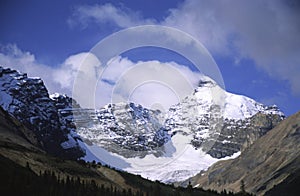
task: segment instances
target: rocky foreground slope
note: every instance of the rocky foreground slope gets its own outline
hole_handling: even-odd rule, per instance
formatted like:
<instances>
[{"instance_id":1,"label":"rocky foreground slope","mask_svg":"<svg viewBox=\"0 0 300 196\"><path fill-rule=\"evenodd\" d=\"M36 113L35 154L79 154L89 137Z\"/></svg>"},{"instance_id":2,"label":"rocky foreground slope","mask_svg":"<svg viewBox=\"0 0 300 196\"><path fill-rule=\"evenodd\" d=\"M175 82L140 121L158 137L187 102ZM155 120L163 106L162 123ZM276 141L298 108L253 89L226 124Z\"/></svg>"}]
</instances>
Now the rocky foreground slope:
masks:
<instances>
[{"instance_id":1,"label":"rocky foreground slope","mask_svg":"<svg viewBox=\"0 0 300 196\"><path fill-rule=\"evenodd\" d=\"M242 181L243 181L246 191L263 196L267 191L271 189L276 185L281 183L285 183L285 189L280 192L286 195L292 191L287 184L293 184L293 188L297 188L296 183L299 185L299 177L294 175L299 175L300 155L300 112L286 119L273 129L260 138L251 146L243 151L239 157L233 160L221 161L212 166L206 171L201 173L190 179L193 185L209 189L214 189L220 191L224 189L239 192ZM298 179L298 181L294 183L293 179ZM288 178L288 182L284 181ZM275 190L272 194L276 194Z\"/></svg>"}]
</instances>

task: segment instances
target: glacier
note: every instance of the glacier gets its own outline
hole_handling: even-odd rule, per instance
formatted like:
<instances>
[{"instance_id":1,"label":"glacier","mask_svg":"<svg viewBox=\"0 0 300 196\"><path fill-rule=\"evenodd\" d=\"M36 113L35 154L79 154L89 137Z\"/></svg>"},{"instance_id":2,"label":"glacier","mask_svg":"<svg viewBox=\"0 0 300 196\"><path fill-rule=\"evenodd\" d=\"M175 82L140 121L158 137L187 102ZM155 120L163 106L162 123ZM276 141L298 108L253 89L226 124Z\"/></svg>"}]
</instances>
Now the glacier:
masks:
<instances>
[{"instance_id":1,"label":"glacier","mask_svg":"<svg viewBox=\"0 0 300 196\"><path fill-rule=\"evenodd\" d=\"M165 183L172 183L185 180L206 169L219 160L236 158L244 148L272 127L263 127L257 122L257 118L267 119L274 127L277 121L271 122L274 116L280 120L284 119L284 114L275 106L266 106L248 97L227 92L216 84L211 78L204 77L194 92L179 103L170 107L169 111L162 113L145 108L139 104L131 103L121 103L109 104L87 116L81 115L79 120L89 122L92 118L94 123L88 123L78 128L77 132L85 142L81 146L86 149L87 154L83 159L89 161L93 159L109 166L135 174L151 180L158 180ZM159 137L159 141L154 139L159 130L163 130ZM148 144L152 145L151 149ZM265 132L260 132L265 129Z\"/></svg>"},{"instance_id":2,"label":"glacier","mask_svg":"<svg viewBox=\"0 0 300 196\"><path fill-rule=\"evenodd\" d=\"M89 145L82 143L80 144L86 149L88 153L83 159L87 161L91 161L95 160L114 168L126 171L137 175L141 175L142 177L153 181L158 180L165 183L171 183L183 181L193 176L206 169L217 161L235 158L240 155L240 151L230 156L220 159L214 158L204 152L200 149L195 149L189 142L190 138L181 134L177 134L172 137L172 139L165 144L166 152L162 156L158 157L152 155L147 155L143 158L136 157L134 158L126 158L115 153L110 152L96 145Z\"/></svg>"}]
</instances>

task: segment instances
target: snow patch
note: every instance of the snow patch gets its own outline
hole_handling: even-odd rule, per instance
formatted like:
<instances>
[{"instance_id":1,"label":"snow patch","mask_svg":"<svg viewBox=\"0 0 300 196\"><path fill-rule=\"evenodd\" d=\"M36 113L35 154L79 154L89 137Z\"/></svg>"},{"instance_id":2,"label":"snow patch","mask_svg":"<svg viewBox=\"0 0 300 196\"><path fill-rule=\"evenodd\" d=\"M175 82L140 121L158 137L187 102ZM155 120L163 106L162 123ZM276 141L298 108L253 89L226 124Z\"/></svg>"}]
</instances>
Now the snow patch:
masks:
<instances>
[{"instance_id":1,"label":"snow patch","mask_svg":"<svg viewBox=\"0 0 300 196\"><path fill-rule=\"evenodd\" d=\"M191 136L183 135L179 133L172 137L172 139L165 144L165 152L163 156L157 157L153 155L147 155L143 158L136 157L134 158L125 158L117 154L109 152L102 148L95 145L87 146L89 151L97 157L97 159L111 166L131 173L140 175L145 178L152 180L158 180L165 183L169 183L181 181L185 180L197 174L202 170L206 170L210 166L219 160L223 160L227 159L234 158L240 155L240 152L236 153L230 157L226 157L222 159L217 159L212 157L204 152L200 149L196 149L190 144ZM88 152L85 158L85 160L89 159L90 154Z\"/></svg>"}]
</instances>

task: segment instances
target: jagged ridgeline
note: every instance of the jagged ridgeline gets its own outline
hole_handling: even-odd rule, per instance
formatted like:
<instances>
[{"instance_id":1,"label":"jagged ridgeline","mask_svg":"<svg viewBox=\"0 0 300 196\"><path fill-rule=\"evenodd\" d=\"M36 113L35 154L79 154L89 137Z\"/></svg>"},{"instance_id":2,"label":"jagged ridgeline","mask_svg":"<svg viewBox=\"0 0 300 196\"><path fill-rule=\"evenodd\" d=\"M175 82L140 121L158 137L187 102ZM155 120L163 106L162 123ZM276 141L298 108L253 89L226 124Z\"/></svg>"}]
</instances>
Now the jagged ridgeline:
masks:
<instances>
[{"instance_id":1,"label":"jagged ridgeline","mask_svg":"<svg viewBox=\"0 0 300 196\"><path fill-rule=\"evenodd\" d=\"M116 153L128 158L133 157L143 157L148 154L153 154L160 157L165 152L163 146L177 133L183 133L187 136L192 136L190 142L195 149L200 148L214 158L220 159L241 151L278 124L284 118L284 114L275 106L266 106L247 97L226 92L221 88L212 80L204 76L194 92L179 103L173 106L164 113L158 110L153 110L145 108L137 103L122 103L108 104L101 108L95 111L81 111L81 114L77 114L80 120L80 126L77 131L82 138L88 143L93 143L102 147L111 152ZM216 107L211 92L214 91L221 92L224 96L224 107L222 111L219 115L222 119L221 129L216 131L214 123L212 119L213 113Z\"/></svg>"},{"instance_id":2,"label":"jagged ridgeline","mask_svg":"<svg viewBox=\"0 0 300 196\"><path fill-rule=\"evenodd\" d=\"M190 166L182 169L182 163L173 162L173 167L168 167L162 171L158 170L158 175L147 174L143 177L166 182L173 182L185 179L208 167L221 158L232 156L242 151L260 137L265 134L275 126L284 118L284 114L275 106L266 106L247 97L230 93L218 86L216 82L204 76L200 80L199 85L193 93L164 113L158 110L147 109L137 103L122 103L108 104L96 110L80 108L78 103L74 109L71 104L77 102L66 95L54 94L50 96L41 78L30 78L26 75L12 69L0 67L0 105L29 129L32 130L32 136L36 145L50 154L68 159L87 158L86 150L84 143L88 145L96 145L104 149L107 154L114 153L121 156L127 165L132 165L131 158L138 158L137 161L141 160L150 154L157 158L161 157L169 161L173 161L178 150L184 146L191 149L187 157L199 157L199 152L208 157L208 162L198 167L199 159L193 159L183 163ZM217 109L211 92L217 92L223 94L224 106L219 116L222 120L221 129L216 131L214 123L211 119ZM116 164L108 159L105 163L109 165ZM157 162L152 159L144 159L143 161ZM76 116L76 124L73 120Z\"/></svg>"},{"instance_id":3,"label":"jagged ridgeline","mask_svg":"<svg viewBox=\"0 0 300 196\"><path fill-rule=\"evenodd\" d=\"M114 170L107 166L104 166L94 161L89 163L82 160L74 161L54 157L46 153L32 144L34 138L30 139L29 130L16 119L9 114L0 107L0 174L0 191L2 195L65 195L89 195L145 195L155 196L158 195L221 195L214 191L205 191L202 189L194 189L190 186L186 188L163 184L157 181L153 182L132 174L117 170Z\"/></svg>"},{"instance_id":4,"label":"jagged ridgeline","mask_svg":"<svg viewBox=\"0 0 300 196\"><path fill-rule=\"evenodd\" d=\"M72 103L70 98L65 97L65 100L57 99L51 99L43 82L40 78L28 78L27 74L19 73L18 71L7 68L0 67L0 104L4 110L8 111L13 116L17 119L29 129L32 130L37 140L37 145L47 152L51 154L69 159L75 159L84 156L84 150L80 148L76 140L80 138L71 136L75 129L69 124L67 119L62 119L65 117L59 116L59 111L62 107L65 109L69 109Z\"/></svg>"}]
</instances>

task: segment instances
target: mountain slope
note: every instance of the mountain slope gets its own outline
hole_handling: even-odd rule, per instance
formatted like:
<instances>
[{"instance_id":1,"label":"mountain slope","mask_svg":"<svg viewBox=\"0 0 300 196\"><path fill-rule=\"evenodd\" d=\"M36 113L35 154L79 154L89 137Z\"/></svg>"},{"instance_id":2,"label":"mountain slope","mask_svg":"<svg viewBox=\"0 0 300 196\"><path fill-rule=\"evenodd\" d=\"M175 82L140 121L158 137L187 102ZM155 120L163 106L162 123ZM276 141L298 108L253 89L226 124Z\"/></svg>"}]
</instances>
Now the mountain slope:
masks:
<instances>
[{"instance_id":1,"label":"mountain slope","mask_svg":"<svg viewBox=\"0 0 300 196\"><path fill-rule=\"evenodd\" d=\"M216 82L207 77L203 77L199 83L199 86L192 95L189 96L179 103L171 108L167 114L166 125L170 130L179 130L188 129L191 133L193 137L191 141L192 145L197 148L201 148L210 155L215 158L221 158L232 155L242 150L253 143L258 138L274 127L284 118L284 114L275 106L266 106L248 97L227 92L219 86L218 86Z\"/></svg>"},{"instance_id":2,"label":"mountain slope","mask_svg":"<svg viewBox=\"0 0 300 196\"><path fill-rule=\"evenodd\" d=\"M0 67L0 105L24 125L33 132L37 139L39 147L52 154L57 156L61 156L66 158L75 159L84 155L83 151L76 142L77 138L70 138L68 134L74 130L74 127L71 127L61 122L58 113L58 104L54 100L50 99L48 92L43 82L40 78L30 78L25 74L19 73L18 71L7 68ZM65 146L62 144L70 140L74 141L72 146Z\"/></svg>"},{"instance_id":3,"label":"mountain slope","mask_svg":"<svg viewBox=\"0 0 300 196\"><path fill-rule=\"evenodd\" d=\"M77 123L77 133L83 137L86 141L94 143L112 152L117 153L125 157L131 157L144 156L148 153L157 153L155 150L167 142L171 137L163 127L162 116L161 112L156 110L156 111L145 108L140 105L132 103L119 103L115 104L109 104L99 110L91 111L97 117L91 118L92 114L81 115L84 111L78 116L80 123Z\"/></svg>"},{"instance_id":4,"label":"mountain slope","mask_svg":"<svg viewBox=\"0 0 300 196\"><path fill-rule=\"evenodd\" d=\"M97 111L95 118L87 121L76 130L86 143L87 151L91 151L98 159L111 166L133 173L141 175L152 180L159 180L166 183L171 183L184 180L206 169L219 160L237 157L240 152L250 145L256 140L278 124L285 117L276 106L265 106L247 97L226 92L209 78L203 77L199 86L192 95L187 97L164 114L157 111L153 111L133 103L128 104L124 103L109 104ZM218 97L222 97L223 102L218 102Z\"/></svg>"},{"instance_id":5,"label":"mountain slope","mask_svg":"<svg viewBox=\"0 0 300 196\"><path fill-rule=\"evenodd\" d=\"M239 191L242 180L245 185L245 189L250 192L260 195L262 195L275 186L299 171L300 159L300 111L294 115L286 119L273 129L260 138L252 145L244 151L242 153L238 158L228 161L221 161L215 164L206 171L199 174L191 179L192 184L201 186L201 187L214 189L220 191L224 189L235 191Z\"/></svg>"},{"instance_id":6,"label":"mountain slope","mask_svg":"<svg viewBox=\"0 0 300 196\"><path fill-rule=\"evenodd\" d=\"M65 95L56 94L49 96L48 91L40 78L28 78L26 74L22 74L17 71L0 67L0 105L28 128L34 137L36 146L53 155L69 159L77 159L82 157L86 160L96 160L120 169L154 180L158 180L169 183L184 180L207 168L218 160L236 157L247 147L275 126L285 117L276 106L265 106L247 97L230 93L221 88L210 78L203 76L199 82L199 86L194 92L179 103L173 106L165 113L155 110L148 109L136 103L124 103L108 104L104 107L97 110L81 108L73 99Z\"/></svg>"},{"instance_id":7,"label":"mountain slope","mask_svg":"<svg viewBox=\"0 0 300 196\"><path fill-rule=\"evenodd\" d=\"M0 106L0 169L1 173L0 182L0 191L2 195L117 195L184 195L219 195L211 191L196 190L177 188L172 186L146 180L138 176L123 172L114 170L108 167L93 163L86 163L83 161L77 161L67 160L51 156L31 143L23 133L29 131L25 126L5 111Z\"/></svg>"}]
</instances>

